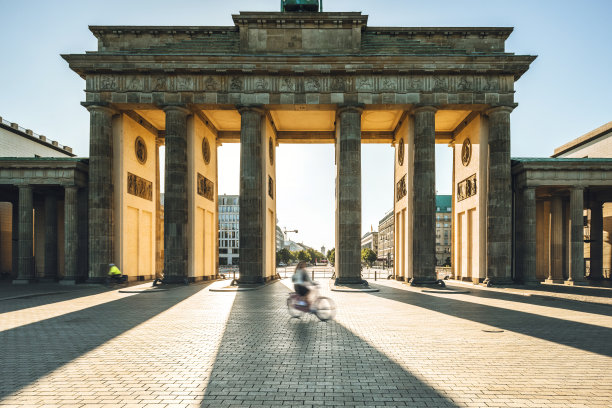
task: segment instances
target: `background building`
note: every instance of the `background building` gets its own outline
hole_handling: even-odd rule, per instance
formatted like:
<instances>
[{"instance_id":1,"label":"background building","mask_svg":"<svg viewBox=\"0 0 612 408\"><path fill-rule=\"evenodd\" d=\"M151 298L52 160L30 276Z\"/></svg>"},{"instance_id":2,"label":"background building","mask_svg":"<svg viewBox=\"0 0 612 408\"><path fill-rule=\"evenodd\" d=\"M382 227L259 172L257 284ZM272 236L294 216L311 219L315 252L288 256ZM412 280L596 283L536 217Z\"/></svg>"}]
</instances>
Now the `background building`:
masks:
<instances>
[{"instance_id":1,"label":"background building","mask_svg":"<svg viewBox=\"0 0 612 408\"><path fill-rule=\"evenodd\" d=\"M218 197L219 213L219 265L239 265L239 195L221 195Z\"/></svg>"},{"instance_id":2,"label":"background building","mask_svg":"<svg viewBox=\"0 0 612 408\"><path fill-rule=\"evenodd\" d=\"M452 230L451 226L452 214L452 195L436 195L436 266L450 266L451 262L451 238Z\"/></svg>"},{"instance_id":3,"label":"background building","mask_svg":"<svg viewBox=\"0 0 612 408\"><path fill-rule=\"evenodd\" d=\"M378 239L379 233L376 231L370 231L363 235L361 242L361 249L367 248L371 249L376 253L378 254Z\"/></svg>"},{"instance_id":4,"label":"background building","mask_svg":"<svg viewBox=\"0 0 612 408\"><path fill-rule=\"evenodd\" d=\"M587 203L591 208L585 212L586 221L584 226L586 275L590 276L592 266L602 269L603 278L610 278L610 272L612 264L612 196L601 194L597 201L594 195L587 197ZM612 158L612 121L594 130L555 149L552 157L557 158ZM597 218L601 218L601 222L597 219L594 224L594 208L601 205L601 210L597 209Z\"/></svg>"},{"instance_id":5,"label":"background building","mask_svg":"<svg viewBox=\"0 0 612 408\"><path fill-rule=\"evenodd\" d=\"M58 239L64 237L64 203L63 190L59 185L59 180L56 186L33 189L34 229L33 239L34 253L33 275L29 278L45 277L45 252L48 264L51 257L49 250L45 251L46 232L45 219L45 202L50 207L53 201L55 220L46 223L54 227L55 234L49 235L55 243L51 270L47 271L48 276L52 271L54 280L64 272L64 249L63 240ZM57 142L0 117L0 157L7 158L71 158L75 156L70 147L61 145ZM17 256L17 231L13 231L13 217L18 215L13 212L13 207L18 202L16 186L4 185L0 192L0 276L16 278L17 268L14 260ZM60 162L47 161L44 165L42 161L36 170L41 173L46 169L59 166ZM6 164L25 176L28 171L19 167L16 159L15 163ZM28 169L33 170L31 164ZM52 200L45 198L49 196Z\"/></svg>"},{"instance_id":6,"label":"background building","mask_svg":"<svg viewBox=\"0 0 612 408\"><path fill-rule=\"evenodd\" d=\"M394 255L394 228L395 226L393 213L393 209L388 212L385 215L379 222L378 245L378 259L384 261L389 261L388 266L393 265Z\"/></svg>"}]
</instances>

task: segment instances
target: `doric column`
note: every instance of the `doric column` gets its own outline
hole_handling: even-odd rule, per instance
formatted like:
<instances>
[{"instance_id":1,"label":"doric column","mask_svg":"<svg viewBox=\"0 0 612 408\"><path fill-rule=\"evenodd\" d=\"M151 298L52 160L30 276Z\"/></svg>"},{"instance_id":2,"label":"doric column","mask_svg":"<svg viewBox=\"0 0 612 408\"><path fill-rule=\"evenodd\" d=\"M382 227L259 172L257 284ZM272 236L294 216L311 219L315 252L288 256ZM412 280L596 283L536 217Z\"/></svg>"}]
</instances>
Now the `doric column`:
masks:
<instances>
[{"instance_id":1,"label":"doric column","mask_svg":"<svg viewBox=\"0 0 612 408\"><path fill-rule=\"evenodd\" d=\"M570 271L569 269L567 284L574 284L582 282L584 279L584 200L584 189L580 187L575 187L570 190L570 248Z\"/></svg>"},{"instance_id":2,"label":"doric column","mask_svg":"<svg viewBox=\"0 0 612 408\"><path fill-rule=\"evenodd\" d=\"M337 121L339 128L336 143L336 161L337 167L336 190L336 203L337 207L336 220L336 248L335 252L336 262L336 283L341 284L362 283L361 272L361 115L363 109L359 106L341 106L337 112Z\"/></svg>"},{"instance_id":3,"label":"doric column","mask_svg":"<svg viewBox=\"0 0 612 408\"><path fill-rule=\"evenodd\" d=\"M28 283L30 279L34 278L33 238L33 188L29 185L19 185L19 222L18 226L19 230L18 253L18 276L14 283Z\"/></svg>"},{"instance_id":4,"label":"doric column","mask_svg":"<svg viewBox=\"0 0 612 408\"><path fill-rule=\"evenodd\" d=\"M265 215L264 211L266 190L263 183L265 159L264 155L265 149L262 143L262 124L265 113L260 107L249 106L240 106L239 111L241 116L240 176L239 221L239 253L240 261L239 268L240 274L239 283L262 283L264 279L264 263Z\"/></svg>"},{"instance_id":5,"label":"doric column","mask_svg":"<svg viewBox=\"0 0 612 408\"><path fill-rule=\"evenodd\" d=\"M12 202L12 273L11 275L14 279L18 276L19 264L19 204L18 198Z\"/></svg>"},{"instance_id":6,"label":"doric column","mask_svg":"<svg viewBox=\"0 0 612 408\"><path fill-rule=\"evenodd\" d=\"M57 196L52 193L47 193L45 196L45 202L44 206L45 210L45 244L44 267L44 279L56 279L58 270L58 241L57 206Z\"/></svg>"},{"instance_id":7,"label":"doric column","mask_svg":"<svg viewBox=\"0 0 612 408\"><path fill-rule=\"evenodd\" d=\"M435 193L435 118L436 108L427 106L428 107L420 107L413 111L414 119L414 154L412 206L413 210L412 255L412 271L411 284L425 284L434 283L437 279L435 269L435 245L436 241L435 230L435 212L436 208Z\"/></svg>"},{"instance_id":8,"label":"doric column","mask_svg":"<svg viewBox=\"0 0 612 408\"><path fill-rule=\"evenodd\" d=\"M155 197L156 203L156 214L155 223L156 233L155 256L155 276L157 279L161 278L163 274L164 262L162 255L163 243L163 223L162 219L163 213L161 207L160 173L159 156L159 149L163 142L162 138L156 138L155 153L155 187L157 193Z\"/></svg>"},{"instance_id":9,"label":"doric column","mask_svg":"<svg viewBox=\"0 0 612 408\"><path fill-rule=\"evenodd\" d=\"M165 106L164 110L166 115L165 184L164 213L164 283L182 283L187 282L188 276L188 230L187 169L187 119L190 113L186 108L178 106Z\"/></svg>"},{"instance_id":10,"label":"doric column","mask_svg":"<svg viewBox=\"0 0 612 408\"><path fill-rule=\"evenodd\" d=\"M549 276L545 283L559 283L563 281L563 206L562 199L559 195L552 196L551 205L550 238L550 263Z\"/></svg>"},{"instance_id":11,"label":"doric column","mask_svg":"<svg viewBox=\"0 0 612 408\"><path fill-rule=\"evenodd\" d=\"M512 282L511 275L511 245L512 223L512 199L511 176L510 147L510 119L511 107L496 107L488 110L489 124L488 149L489 153L488 162L487 230L487 263L485 284L507 284Z\"/></svg>"},{"instance_id":12,"label":"doric column","mask_svg":"<svg viewBox=\"0 0 612 408\"><path fill-rule=\"evenodd\" d=\"M522 276L522 280L524 284L538 284L539 282L536 277L536 196L534 187L527 187L522 190L520 203L521 207L520 212L522 216L520 220L522 233L520 237L520 246L521 250L519 256L521 260Z\"/></svg>"},{"instance_id":13,"label":"doric column","mask_svg":"<svg viewBox=\"0 0 612 408\"><path fill-rule=\"evenodd\" d=\"M64 211L64 274L63 281L77 281L78 244L78 202L77 198L78 188L73 185L65 186Z\"/></svg>"},{"instance_id":14,"label":"doric column","mask_svg":"<svg viewBox=\"0 0 612 408\"><path fill-rule=\"evenodd\" d=\"M603 277L603 204L600 202L593 202L590 208L591 212L590 237L590 267L589 280L601 280Z\"/></svg>"},{"instance_id":15,"label":"doric column","mask_svg":"<svg viewBox=\"0 0 612 408\"><path fill-rule=\"evenodd\" d=\"M113 151L112 118L114 111L106 106L92 105L87 107L90 113L90 147L89 170L89 263L89 282L101 282L106 276L108 272L108 264L114 262L113 247L114 224L113 179Z\"/></svg>"}]
</instances>

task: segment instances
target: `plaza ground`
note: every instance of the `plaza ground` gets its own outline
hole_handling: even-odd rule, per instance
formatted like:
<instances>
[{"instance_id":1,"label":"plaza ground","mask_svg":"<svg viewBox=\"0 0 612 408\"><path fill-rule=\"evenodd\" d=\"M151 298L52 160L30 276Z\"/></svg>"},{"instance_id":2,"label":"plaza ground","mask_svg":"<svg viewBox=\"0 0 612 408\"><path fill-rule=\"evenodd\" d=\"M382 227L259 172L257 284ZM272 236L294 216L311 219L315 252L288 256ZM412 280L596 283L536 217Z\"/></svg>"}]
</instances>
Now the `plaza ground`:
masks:
<instances>
[{"instance_id":1,"label":"plaza ground","mask_svg":"<svg viewBox=\"0 0 612 408\"><path fill-rule=\"evenodd\" d=\"M380 280L371 283L381 291L376 293L330 293L327 280L321 280L323 291L334 299L338 307L336 321L324 323L311 316L292 320L284 307L290 284L286 279L252 292L210 292L210 288L227 285L227 281L176 287L160 293L124 293L95 286L24 285L0 287L0 406L122 407L315 406L538 407L612 407L612 312L611 289L550 287L546 290L483 288L451 282L452 292L410 287L395 281Z\"/></svg>"}]
</instances>

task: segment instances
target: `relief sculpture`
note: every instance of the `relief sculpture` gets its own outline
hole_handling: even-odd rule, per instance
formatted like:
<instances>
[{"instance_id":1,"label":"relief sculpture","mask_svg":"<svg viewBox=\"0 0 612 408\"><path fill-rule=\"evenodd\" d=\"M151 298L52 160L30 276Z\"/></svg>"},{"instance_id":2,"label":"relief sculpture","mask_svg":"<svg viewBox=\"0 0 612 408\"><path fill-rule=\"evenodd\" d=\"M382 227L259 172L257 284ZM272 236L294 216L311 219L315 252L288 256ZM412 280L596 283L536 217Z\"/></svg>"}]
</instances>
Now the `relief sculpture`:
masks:
<instances>
[{"instance_id":1,"label":"relief sculpture","mask_svg":"<svg viewBox=\"0 0 612 408\"><path fill-rule=\"evenodd\" d=\"M128 193L147 200L152 201L152 182L133 174L128 172L127 187Z\"/></svg>"},{"instance_id":2,"label":"relief sculpture","mask_svg":"<svg viewBox=\"0 0 612 408\"><path fill-rule=\"evenodd\" d=\"M405 197L407 193L406 182L406 175L405 175L397 182L396 193L396 201L398 201Z\"/></svg>"},{"instance_id":3,"label":"relief sculpture","mask_svg":"<svg viewBox=\"0 0 612 408\"><path fill-rule=\"evenodd\" d=\"M214 201L214 183L199 173L197 175L197 194L211 201Z\"/></svg>"},{"instance_id":4,"label":"relief sculpture","mask_svg":"<svg viewBox=\"0 0 612 408\"><path fill-rule=\"evenodd\" d=\"M463 180L457 184L457 200L458 202L473 196L477 194L477 183L476 174L473 175Z\"/></svg>"}]
</instances>

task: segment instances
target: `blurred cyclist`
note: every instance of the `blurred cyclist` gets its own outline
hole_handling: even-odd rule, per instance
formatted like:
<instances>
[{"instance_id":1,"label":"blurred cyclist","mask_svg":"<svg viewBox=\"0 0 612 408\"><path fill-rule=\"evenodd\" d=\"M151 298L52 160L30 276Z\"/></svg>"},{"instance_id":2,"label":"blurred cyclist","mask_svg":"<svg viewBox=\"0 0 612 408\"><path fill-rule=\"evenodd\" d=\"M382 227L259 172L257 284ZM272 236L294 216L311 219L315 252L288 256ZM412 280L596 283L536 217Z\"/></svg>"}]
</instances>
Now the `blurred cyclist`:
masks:
<instances>
[{"instance_id":1,"label":"blurred cyclist","mask_svg":"<svg viewBox=\"0 0 612 408\"><path fill-rule=\"evenodd\" d=\"M296 292L305 301L307 306L310 307L310 302L308 299L308 295L311 291L310 286L315 285L306 269L306 261L300 261L297 265L294 273L292 277L292 281Z\"/></svg>"}]
</instances>

